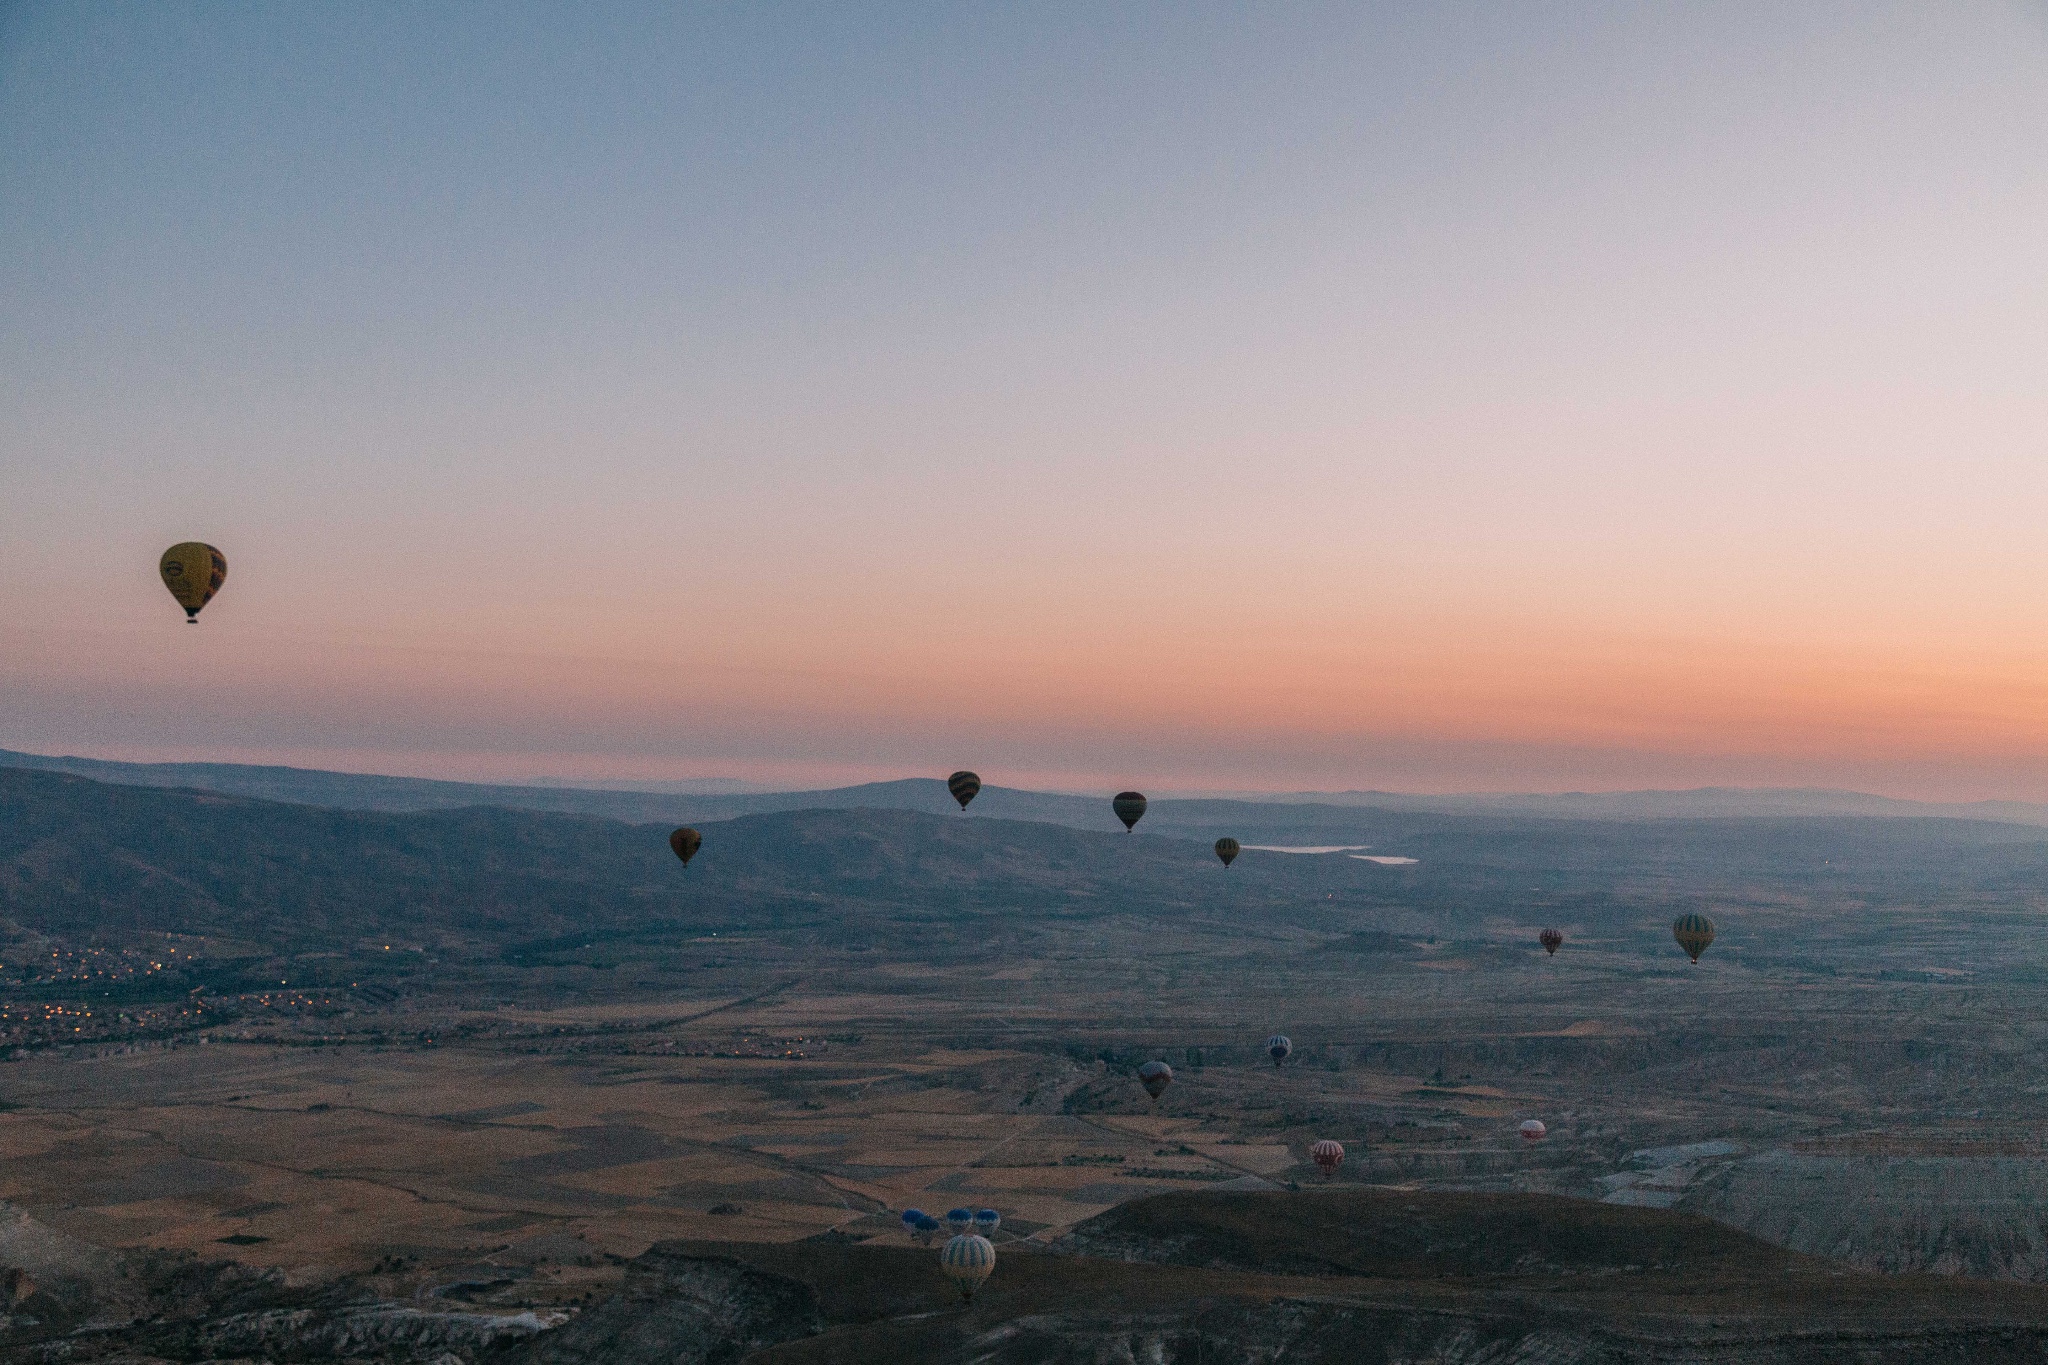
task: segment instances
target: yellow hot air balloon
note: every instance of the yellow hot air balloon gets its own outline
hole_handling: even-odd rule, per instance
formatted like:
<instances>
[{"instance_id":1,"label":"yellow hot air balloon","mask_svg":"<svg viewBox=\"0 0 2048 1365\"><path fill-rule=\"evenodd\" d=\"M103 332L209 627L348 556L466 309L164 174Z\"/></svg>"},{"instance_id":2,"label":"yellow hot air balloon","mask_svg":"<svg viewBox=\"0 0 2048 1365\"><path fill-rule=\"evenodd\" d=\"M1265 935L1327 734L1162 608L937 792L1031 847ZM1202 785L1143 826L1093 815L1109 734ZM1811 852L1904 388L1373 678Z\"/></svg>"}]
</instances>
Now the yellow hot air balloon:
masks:
<instances>
[{"instance_id":1,"label":"yellow hot air balloon","mask_svg":"<svg viewBox=\"0 0 2048 1365\"><path fill-rule=\"evenodd\" d=\"M201 542L182 542L166 550L160 560L160 574L167 588L185 612L190 624L196 624L196 616L223 584L227 570L225 559L220 550Z\"/></svg>"}]
</instances>

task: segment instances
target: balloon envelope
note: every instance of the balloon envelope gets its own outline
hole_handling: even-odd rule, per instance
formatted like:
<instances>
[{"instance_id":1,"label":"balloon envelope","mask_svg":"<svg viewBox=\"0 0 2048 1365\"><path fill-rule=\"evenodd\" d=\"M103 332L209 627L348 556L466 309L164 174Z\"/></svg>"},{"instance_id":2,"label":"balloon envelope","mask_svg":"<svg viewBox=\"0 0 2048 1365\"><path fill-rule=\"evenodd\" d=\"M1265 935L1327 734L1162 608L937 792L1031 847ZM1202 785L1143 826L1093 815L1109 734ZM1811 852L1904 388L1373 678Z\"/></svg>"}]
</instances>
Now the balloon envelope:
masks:
<instances>
[{"instance_id":1,"label":"balloon envelope","mask_svg":"<svg viewBox=\"0 0 2048 1365\"><path fill-rule=\"evenodd\" d=\"M1563 934L1555 928L1546 928L1539 934L1539 942L1548 955L1554 955L1558 948L1563 943Z\"/></svg>"},{"instance_id":2,"label":"balloon envelope","mask_svg":"<svg viewBox=\"0 0 2048 1365\"><path fill-rule=\"evenodd\" d=\"M1283 1035L1275 1034L1267 1040L1266 1047L1276 1067L1283 1063L1291 1054L1292 1048L1291 1039Z\"/></svg>"},{"instance_id":3,"label":"balloon envelope","mask_svg":"<svg viewBox=\"0 0 2048 1365\"><path fill-rule=\"evenodd\" d=\"M1242 850L1238 840L1228 837L1218 838L1214 846L1214 851L1227 869Z\"/></svg>"},{"instance_id":4,"label":"balloon envelope","mask_svg":"<svg viewBox=\"0 0 2048 1365\"><path fill-rule=\"evenodd\" d=\"M946 1215L946 1222L950 1229L956 1233L964 1232L970 1228L973 1222L973 1212L965 1208L956 1208L948 1211Z\"/></svg>"},{"instance_id":5,"label":"balloon envelope","mask_svg":"<svg viewBox=\"0 0 2048 1365\"><path fill-rule=\"evenodd\" d=\"M1691 961L1696 964L1700 956L1715 939L1715 928L1711 921L1704 916L1696 913L1689 913L1679 917L1673 924L1673 937L1687 953Z\"/></svg>"},{"instance_id":6,"label":"balloon envelope","mask_svg":"<svg viewBox=\"0 0 2048 1365\"><path fill-rule=\"evenodd\" d=\"M979 1233L986 1234L995 1230L999 1225L1001 1220L999 1212L993 1209L984 1208L976 1211L974 1218L974 1228Z\"/></svg>"},{"instance_id":7,"label":"balloon envelope","mask_svg":"<svg viewBox=\"0 0 2048 1365\"><path fill-rule=\"evenodd\" d=\"M1137 1073L1138 1077L1148 1094L1155 1100L1161 1096L1173 1080L1173 1072L1170 1066L1162 1061L1152 1061L1139 1066Z\"/></svg>"},{"instance_id":8,"label":"balloon envelope","mask_svg":"<svg viewBox=\"0 0 2048 1365\"><path fill-rule=\"evenodd\" d=\"M685 866L701 848L702 838L698 831L687 827L681 827L674 830L669 837L669 843L672 850Z\"/></svg>"},{"instance_id":9,"label":"balloon envelope","mask_svg":"<svg viewBox=\"0 0 2048 1365\"><path fill-rule=\"evenodd\" d=\"M160 558L160 575L166 587L185 612L189 623L195 623L199 612L223 584L227 570L225 559L219 550L203 542L182 542L167 549Z\"/></svg>"},{"instance_id":10,"label":"balloon envelope","mask_svg":"<svg viewBox=\"0 0 2048 1365\"><path fill-rule=\"evenodd\" d=\"M982 785L978 775L971 771L961 770L953 773L947 780L948 789L963 811L979 792Z\"/></svg>"},{"instance_id":11,"label":"balloon envelope","mask_svg":"<svg viewBox=\"0 0 2048 1365\"><path fill-rule=\"evenodd\" d=\"M964 1298L971 1302L974 1291L992 1272L996 1257L995 1248L987 1239L972 1232L952 1237L942 1250L940 1260L942 1271L960 1287Z\"/></svg>"},{"instance_id":12,"label":"balloon envelope","mask_svg":"<svg viewBox=\"0 0 2048 1365\"><path fill-rule=\"evenodd\" d=\"M1312 1160L1326 1177L1332 1176L1341 1164L1344 1157L1344 1148L1334 1140L1324 1139L1314 1143L1310 1149L1310 1155Z\"/></svg>"},{"instance_id":13,"label":"balloon envelope","mask_svg":"<svg viewBox=\"0 0 2048 1365\"><path fill-rule=\"evenodd\" d=\"M1530 1119L1522 1122L1519 1128L1519 1134L1525 1142L1533 1143L1541 1141L1546 1135L1548 1129L1540 1120Z\"/></svg>"},{"instance_id":14,"label":"balloon envelope","mask_svg":"<svg viewBox=\"0 0 2048 1365\"><path fill-rule=\"evenodd\" d=\"M1129 832L1144 814L1148 803L1144 794L1133 791L1126 791L1116 795L1112 802L1113 812Z\"/></svg>"}]
</instances>

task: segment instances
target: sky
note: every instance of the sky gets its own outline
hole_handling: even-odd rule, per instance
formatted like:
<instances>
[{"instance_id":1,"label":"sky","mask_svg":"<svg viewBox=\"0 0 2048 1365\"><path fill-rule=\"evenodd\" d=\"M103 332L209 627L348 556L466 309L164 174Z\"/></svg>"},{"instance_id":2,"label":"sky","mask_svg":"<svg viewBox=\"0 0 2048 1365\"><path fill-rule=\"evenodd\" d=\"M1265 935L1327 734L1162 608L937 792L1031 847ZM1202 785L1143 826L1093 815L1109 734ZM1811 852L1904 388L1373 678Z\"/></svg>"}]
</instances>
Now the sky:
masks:
<instances>
[{"instance_id":1,"label":"sky","mask_svg":"<svg viewBox=\"0 0 2048 1365\"><path fill-rule=\"evenodd\" d=\"M1864 3L806 5L15 3L0 12L0 747L114 758L256 761L470 779L732 779L810 785L977 768L988 782L1088 790L1579 790L1707 785L1834 785L1922 798L2048 797L2048 3ZM231 572L193 629L155 577L163 547L190 538L220 546Z\"/></svg>"}]
</instances>

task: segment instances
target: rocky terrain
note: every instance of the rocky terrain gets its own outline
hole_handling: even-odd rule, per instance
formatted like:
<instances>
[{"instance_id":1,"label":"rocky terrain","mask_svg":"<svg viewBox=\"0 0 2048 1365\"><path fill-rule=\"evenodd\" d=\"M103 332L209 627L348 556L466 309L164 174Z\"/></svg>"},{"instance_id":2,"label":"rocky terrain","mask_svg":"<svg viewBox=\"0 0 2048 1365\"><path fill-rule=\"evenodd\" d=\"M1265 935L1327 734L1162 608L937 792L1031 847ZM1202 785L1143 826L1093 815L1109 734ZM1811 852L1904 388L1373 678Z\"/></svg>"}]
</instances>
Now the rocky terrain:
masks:
<instances>
[{"instance_id":1,"label":"rocky terrain","mask_svg":"<svg viewBox=\"0 0 2048 1365\"><path fill-rule=\"evenodd\" d=\"M567 1321L567 1314L552 1309L492 1312L381 1301L346 1275L298 1285L284 1274L179 1253L118 1251L97 1247L42 1225L17 1209L0 1207L0 1361L201 1361L308 1360L419 1362L478 1360Z\"/></svg>"},{"instance_id":2,"label":"rocky terrain","mask_svg":"<svg viewBox=\"0 0 2048 1365\"><path fill-rule=\"evenodd\" d=\"M929 1362L1370 1362L1451 1365L1512 1361L1557 1365L1692 1362L2037 1362L2048 1349L2048 1290L1934 1277L1878 1277L1791 1252L1683 1213L1546 1197L1328 1188L1293 1192L1182 1192L1128 1202L1047 1245L1005 1237L995 1275L964 1305L927 1249L823 1237L793 1243L663 1242L632 1260L617 1291L579 1311L530 1307L478 1309L377 1299L348 1276L305 1287L228 1266L98 1253L13 1216L5 1246L18 1299L0 1327L0 1361L168 1365L172 1362L336 1361L365 1365L769 1365Z\"/></svg>"}]
</instances>

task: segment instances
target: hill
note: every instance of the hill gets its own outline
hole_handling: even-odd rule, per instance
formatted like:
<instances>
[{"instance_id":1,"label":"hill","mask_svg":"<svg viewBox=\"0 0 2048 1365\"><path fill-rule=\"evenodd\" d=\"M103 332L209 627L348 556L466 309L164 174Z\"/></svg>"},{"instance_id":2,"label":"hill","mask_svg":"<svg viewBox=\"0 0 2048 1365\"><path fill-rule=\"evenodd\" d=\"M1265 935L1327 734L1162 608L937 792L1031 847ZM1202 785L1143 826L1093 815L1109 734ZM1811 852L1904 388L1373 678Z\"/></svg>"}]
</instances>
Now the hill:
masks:
<instances>
[{"instance_id":1,"label":"hill","mask_svg":"<svg viewBox=\"0 0 2048 1365\"><path fill-rule=\"evenodd\" d=\"M1518 1360L1609 1365L1667 1360L1744 1362L2005 1361L2036 1359L2048 1343L2048 1291L1855 1274L1683 1216L1551 1198L1354 1190L1265 1195L1175 1194L1126 1204L1076 1232L1126 1253L1122 1259L1048 1254L1005 1242L994 1274L969 1308L954 1301L930 1251L877 1245L692 1243L658 1244L632 1265L622 1294L569 1325L510 1348L507 1359L526 1365L585 1365L745 1358L761 1362L1039 1362L1251 1360L1472 1362ZM1185 1264L1192 1246L1202 1258L1232 1246L1217 1264Z\"/></svg>"},{"instance_id":2,"label":"hill","mask_svg":"<svg viewBox=\"0 0 2048 1365\"><path fill-rule=\"evenodd\" d=\"M1272 1360L1606 1365L1699 1362L1853 1365L2037 1361L2048 1346L2048 1289L1863 1274L1786 1252L1682 1215L1558 1199L1364 1190L1323 1190L1285 1195L1178 1194L1134 1201L1076 1232L1113 1242L1124 1258L1049 1252L1001 1234L996 1268L970 1307L962 1305L931 1250L822 1237L800 1242L667 1241L631 1260L619 1290L580 1310L496 1302L489 1309L380 1296L376 1276L294 1287L282 1277L157 1253L91 1254L92 1276L28 1247L15 1314L0 1318L0 1361L102 1360L141 1365L188 1359L374 1359L392 1365L481 1360L502 1365L641 1365L751 1361L764 1365L895 1365L904 1359L1001 1365ZM1185 1264L1195 1246L1232 1250L1215 1264Z\"/></svg>"},{"instance_id":3,"label":"hill","mask_svg":"<svg viewBox=\"0 0 2048 1365\"><path fill-rule=\"evenodd\" d=\"M1823 1269L1824 1264L1705 1219L1653 1210L1528 1194L1452 1193L1375 1188L1348 1188L1294 1192L1168 1193L1120 1205L1072 1229L1061 1248L1092 1257L1226 1270L1399 1279L1497 1277L1555 1277L1670 1274L1699 1279L1763 1279Z\"/></svg>"},{"instance_id":4,"label":"hill","mask_svg":"<svg viewBox=\"0 0 2048 1365\"><path fill-rule=\"evenodd\" d=\"M1194 914L1229 874L1207 852L1178 841L1077 831L1057 825L868 809L773 813L708 824L706 848L687 870L666 845L667 827L488 807L405 814L337 810L188 791L110 785L60 774L0 768L0 911L23 929L76 936L127 930L227 936L282 948L394 935L493 945L582 931L638 935L744 928L929 939L928 921L997 914L1061 920L1110 914ZM1365 875L1358 863L1266 855L1261 879L1236 876L1234 909L1289 906Z\"/></svg>"},{"instance_id":5,"label":"hill","mask_svg":"<svg viewBox=\"0 0 2048 1365\"><path fill-rule=\"evenodd\" d=\"M2014 801L1922 802L1833 789L1787 788L1700 788L1609 792L1421 794L1379 791L1305 792L1216 797L1157 797L1146 817L1149 832L1212 839L1226 833L1295 844L1355 836L1361 812L1575 821L1862 818L1945 819L2048 826L2048 806ZM905 779L823 790L721 792L648 784L483 784L278 766L217 763L131 763L0 750L0 767L62 772L115 784L183 788L345 809L405 812L453 809L480 805L596 816L633 822L694 822L797 809L898 809L953 815L956 806L939 778ZM1106 831L1119 829L1101 796L1019 790L989 783L971 807L976 816L1036 820Z\"/></svg>"},{"instance_id":6,"label":"hill","mask_svg":"<svg viewBox=\"0 0 2048 1365\"><path fill-rule=\"evenodd\" d=\"M929 958L957 952L1043 952L1039 934L1082 948L1081 927L1162 925L1244 939L1288 931L1377 934L1378 952L1436 939L1523 938L1538 917L1665 956L1671 914L1750 905L1752 933L1728 933L1715 953L1757 963L1809 961L1835 943L1866 948L1908 932L1977 953L1980 966L2020 951L2008 925L2048 883L2048 835L2018 826L1946 820L1855 819L1572 822L1357 811L1342 813L1362 840L1417 860L1389 867L1339 854L1306 857L1249 848L1227 872L1206 849L1175 838L1082 831L1059 824L875 809L781 811L704 824L705 850L684 870L665 847L666 826L488 807L409 813L351 811L170 789L110 785L56 773L0 768L0 911L17 935L83 938L166 932L228 937L270 952L304 952L393 940L441 951L495 954L602 939L653 946L711 932L771 934L793 942L877 947ZM1886 918L1840 913L1880 902Z\"/></svg>"}]
</instances>

